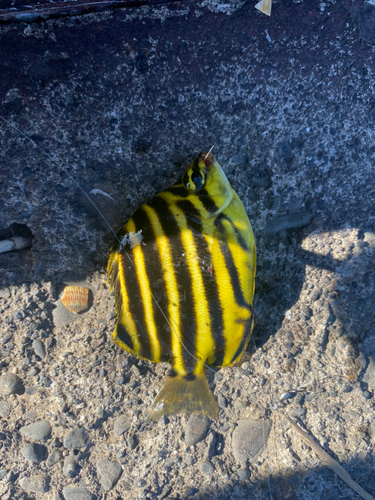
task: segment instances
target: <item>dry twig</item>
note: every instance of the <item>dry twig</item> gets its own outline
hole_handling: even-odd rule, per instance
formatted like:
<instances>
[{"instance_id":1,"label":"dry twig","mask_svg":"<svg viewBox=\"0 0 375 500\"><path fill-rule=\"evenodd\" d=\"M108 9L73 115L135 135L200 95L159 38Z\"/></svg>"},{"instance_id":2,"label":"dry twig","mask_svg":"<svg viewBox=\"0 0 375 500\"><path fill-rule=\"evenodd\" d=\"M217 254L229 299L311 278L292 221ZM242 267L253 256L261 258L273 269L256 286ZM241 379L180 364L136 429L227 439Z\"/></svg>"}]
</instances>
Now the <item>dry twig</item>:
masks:
<instances>
[{"instance_id":1,"label":"dry twig","mask_svg":"<svg viewBox=\"0 0 375 500\"><path fill-rule=\"evenodd\" d=\"M304 431L288 416L284 415L284 416L287 421L291 426L309 445L321 460L329 467L345 482L354 490L366 500L375 500L374 497L369 494L359 485L353 480L345 469L316 443L308 434Z\"/></svg>"}]
</instances>

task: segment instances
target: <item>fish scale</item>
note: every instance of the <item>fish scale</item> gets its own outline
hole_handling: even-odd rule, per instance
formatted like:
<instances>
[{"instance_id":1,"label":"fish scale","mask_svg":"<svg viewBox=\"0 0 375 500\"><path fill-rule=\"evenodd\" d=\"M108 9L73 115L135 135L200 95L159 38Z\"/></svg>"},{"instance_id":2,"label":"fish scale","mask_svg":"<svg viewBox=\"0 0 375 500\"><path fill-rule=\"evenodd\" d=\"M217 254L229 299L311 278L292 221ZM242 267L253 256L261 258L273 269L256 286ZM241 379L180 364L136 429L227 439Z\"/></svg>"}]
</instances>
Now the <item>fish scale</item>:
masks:
<instances>
[{"instance_id":1,"label":"fish scale","mask_svg":"<svg viewBox=\"0 0 375 500\"><path fill-rule=\"evenodd\" d=\"M256 256L255 241L249 220L242 204L212 153L200 153L176 184L158 194L149 202L142 205L123 227L112 250L108 265L109 279L115 296L117 320L113 338L116 343L136 356L154 362L171 362L172 370L151 408L148 419L157 420L163 415L180 412L198 412L215 418L219 407L209 389L203 368L208 365L217 367L230 366L239 359L249 340L253 324L252 304L254 291Z\"/></svg>"}]
</instances>

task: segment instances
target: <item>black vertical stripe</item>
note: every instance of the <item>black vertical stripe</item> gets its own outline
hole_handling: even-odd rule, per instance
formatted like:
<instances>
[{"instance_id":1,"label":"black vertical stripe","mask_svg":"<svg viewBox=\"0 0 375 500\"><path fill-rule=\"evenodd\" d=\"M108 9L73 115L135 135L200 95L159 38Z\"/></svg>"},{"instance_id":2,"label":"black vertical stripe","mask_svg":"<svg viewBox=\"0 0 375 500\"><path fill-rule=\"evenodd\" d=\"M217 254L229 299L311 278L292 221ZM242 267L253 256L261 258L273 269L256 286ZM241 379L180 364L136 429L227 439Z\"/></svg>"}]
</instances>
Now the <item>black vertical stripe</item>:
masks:
<instances>
[{"instance_id":1,"label":"black vertical stripe","mask_svg":"<svg viewBox=\"0 0 375 500\"><path fill-rule=\"evenodd\" d=\"M168 361L172 358L171 335L169 324L169 303L162 265L153 229L147 214L142 205L132 217L136 227L135 232L142 230L142 250L144 257L146 272L148 278L151 291L153 295L152 302L155 323L157 328L157 336L160 343L160 356L161 361Z\"/></svg>"},{"instance_id":2,"label":"black vertical stripe","mask_svg":"<svg viewBox=\"0 0 375 500\"><path fill-rule=\"evenodd\" d=\"M132 250L127 247L126 249L122 251L120 257L122 260L125 284L128 296L128 307L137 328L137 332L141 349L139 355L149 360L153 361L151 345L146 325L144 308L140 286L138 279ZM126 251L128 255L124 255ZM118 311L119 315L122 311Z\"/></svg>"},{"instance_id":3,"label":"black vertical stripe","mask_svg":"<svg viewBox=\"0 0 375 500\"><path fill-rule=\"evenodd\" d=\"M243 294L240 283L239 275L234 261L227 241L227 235L225 226L222 222L223 218L220 217L215 220L216 231L215 234L219 241L220 248L225 260L226 266L230 275L231 283L235 298L236 301L239 306L249 308L249 304L246 300Z\"/></svg>"},{"instance_id":4,"label":"black vertical stripe","mask_svg":"<svg viewBox=\"0 0 375 500\"><path fill-rule=\"evenodd\" d=\"M208 271L208 267L212 268L212 256L206 241L203 235L203 229L201 221L201 216L199 212L189 200L184 200L176 203L177 206L186 213L190 215L187 219L187 223L188 227L193 229L192 233L198 255L202 261L200 264L200 271L202 276L209 313L210 319L210 327L214 344L215 366L222 366L225 351L226 342L224 336L224 319L218 292L218 286L215 277ZM204 268L202 271L202 264Z\"/></svg>"},{"instance_id":5,"label":"black vertical stripe","mask_svg":"<svg viewBox=\"0 0 375 500\"><path fill-rule=\"evenodd\" d=\"M192 372L195 366L196 346L196 337L197 325L195 315L193 289L189 269L186 261L185 250L182 241L178 224L174 216L171 212L168 203L162 198L157 196L148 204L154 209L157 214L164 233L169 241L177 284L180 298L180 321L181 341L183 356L185 363L185 368L188 373Z\"/></svg>"}]
</instances>

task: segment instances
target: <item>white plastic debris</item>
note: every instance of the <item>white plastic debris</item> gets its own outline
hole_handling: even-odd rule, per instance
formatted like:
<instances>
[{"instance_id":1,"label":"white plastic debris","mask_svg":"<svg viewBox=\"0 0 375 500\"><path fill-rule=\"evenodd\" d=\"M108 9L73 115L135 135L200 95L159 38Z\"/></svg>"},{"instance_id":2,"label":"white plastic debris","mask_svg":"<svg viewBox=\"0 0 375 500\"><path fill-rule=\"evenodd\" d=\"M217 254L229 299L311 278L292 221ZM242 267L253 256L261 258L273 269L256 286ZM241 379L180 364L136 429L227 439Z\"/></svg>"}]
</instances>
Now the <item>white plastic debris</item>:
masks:
<instances>
[{"instance_id":1,"label":"white plastic debris","mask_svg":"<svg viewBox=\"0 0 375 500\"><path fill-rule=\"evenodd\" d=\"M90 190L89 194L99 194L109 198L114 201L115 201L111 196L100 189L97 188Z\"/></svg>"}]
</instances>

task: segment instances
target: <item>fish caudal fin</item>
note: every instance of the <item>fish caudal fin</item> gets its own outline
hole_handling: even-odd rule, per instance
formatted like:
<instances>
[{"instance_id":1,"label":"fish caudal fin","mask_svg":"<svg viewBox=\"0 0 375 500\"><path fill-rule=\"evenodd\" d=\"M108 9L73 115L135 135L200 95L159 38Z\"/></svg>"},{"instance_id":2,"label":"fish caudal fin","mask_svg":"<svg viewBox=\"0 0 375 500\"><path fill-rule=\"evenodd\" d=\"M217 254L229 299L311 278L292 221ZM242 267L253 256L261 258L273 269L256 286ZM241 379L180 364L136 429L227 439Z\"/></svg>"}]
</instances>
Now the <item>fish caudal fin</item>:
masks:
<instances>
[{"instance_id":1,"label":"fish caudal fin","mask_svg":"<svg viewBox=\"0 0 375 500\"><path fill-rule=\"evenodd\" d=\"M157 396L152 406L148 416L148 420L157 421L164 415L174 414L179 412L196 413L200 413L211 418L216 418L219 409L214 397L209 389L207 380L204 373L198 375L182 376L178 375L167 377L163 387Z\"/></svg>"}]
</instances>

